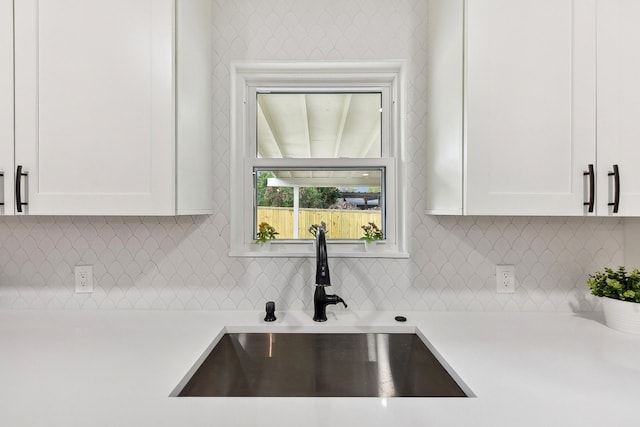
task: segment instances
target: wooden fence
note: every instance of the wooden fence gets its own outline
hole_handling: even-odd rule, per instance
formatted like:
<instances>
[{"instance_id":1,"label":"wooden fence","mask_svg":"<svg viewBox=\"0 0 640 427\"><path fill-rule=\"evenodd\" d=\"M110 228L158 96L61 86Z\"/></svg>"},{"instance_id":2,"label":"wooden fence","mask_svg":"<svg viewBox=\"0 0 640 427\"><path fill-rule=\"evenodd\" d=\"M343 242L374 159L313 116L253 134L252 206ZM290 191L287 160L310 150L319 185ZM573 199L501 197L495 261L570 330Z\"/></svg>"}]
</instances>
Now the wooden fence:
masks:
<instances>
[{"instance_id":1,"label":"wooden fence","mask_svg":"<svg viewBox=\"0 0 640 427\"><path fill-rule=\"evenodd\" d=\"M364 235L361 226L373 221L378 227L382 227L381 211L371 210L350 210L328 209L310 209L300 208L299 213L299 220L298 231L300 239L313 238L308 230L311 225L320 224L323 220L327 225L328 232L327 237L334 239L358 239ZM258 207L258 223L267 222L277 230L279 239L293 239L293 208Z\"/></svg>"}]
</instances>

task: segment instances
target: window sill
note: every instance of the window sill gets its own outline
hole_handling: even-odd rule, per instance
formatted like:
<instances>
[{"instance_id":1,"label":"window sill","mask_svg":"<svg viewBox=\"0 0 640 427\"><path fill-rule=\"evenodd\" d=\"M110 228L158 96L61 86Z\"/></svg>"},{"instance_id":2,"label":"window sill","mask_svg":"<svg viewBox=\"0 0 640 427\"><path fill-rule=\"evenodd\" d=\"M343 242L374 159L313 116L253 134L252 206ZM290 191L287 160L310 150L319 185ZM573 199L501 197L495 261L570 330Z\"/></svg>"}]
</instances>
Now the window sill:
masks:
<instances>
[{"instance_id":1,"label":"window sill","mask_svg":"<svg viewBox=\"0 0 640 427\"><path fill-rule=\"evenodd\" d=\"M312 258L316 256L314 240L306 240L304 241L273 241L262 244L253 243L244 247L239 250L230 250L229 257L273 258ZM367 244L363 241L342 241L338 242L327 242L327 250L330 258L388 258L392 259L409 258L409 253L400 250L394 245L383 242L375 242Z\"/></svg>"}]
</instances>

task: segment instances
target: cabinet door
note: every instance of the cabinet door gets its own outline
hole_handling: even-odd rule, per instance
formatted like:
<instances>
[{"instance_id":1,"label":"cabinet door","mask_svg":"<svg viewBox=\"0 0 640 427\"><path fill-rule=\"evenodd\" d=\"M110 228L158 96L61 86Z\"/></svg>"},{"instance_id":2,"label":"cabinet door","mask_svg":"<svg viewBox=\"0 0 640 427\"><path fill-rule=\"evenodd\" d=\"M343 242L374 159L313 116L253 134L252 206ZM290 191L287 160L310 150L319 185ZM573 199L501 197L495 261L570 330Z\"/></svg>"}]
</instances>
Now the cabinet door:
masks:
<instances>
[{"instance_id":1,"label":"cabinet door","mask_svg":"<svg viewBox=\"0 0 640 427\"><path fill-rule=\"evenodd\" d=\"M583 174L595 160L595 1L549 0L468 0L466 5L465 94L466 124L464 145L466 166L465 187L465 214L536 215L585 215L584 203L587 197Z\"/></svg>"},{"instance_id":2,"label":"cabinet door","mask_svg":"<svg viewBox=\"0 0 640 427\"><path fill-rule=\"evenodd\" d=\"M15 3L15 161L28 175L22 178L23 198L29 202L24 211L29 214L115 215L174 215L175 161L173 46L174 10L172 0L23 0Z\"/></svg>"},{"instance_id":3,"label":"cabinet door","mask_svg":"<svg viewBox=\"0 0 640 427\"><path fill-rule=\"evenodd\" d=\"M0 204L0 215L8 215L13 213L13 155L14 140L13 131L13 5L11 0L0 0L0 174Z\"/></svg>"},{"instance_id":4,"label":"cabinet door","mask_svg":"<svg viewBox=\"0 0 640 427\"><path fill-rule=\"evenodd\" d=\"M615 190L614 177L607 174L614 170L613 165L618 165L620 186L619 191L619 209L617 215L640 216L640 56L637 51L640 44L640 2L633 0L609 0L598 2L598 56L597 60L598 114L597 118L598 156L598 215L616 215L608 204L614 202Z\"/></svg>"}]
</instances>

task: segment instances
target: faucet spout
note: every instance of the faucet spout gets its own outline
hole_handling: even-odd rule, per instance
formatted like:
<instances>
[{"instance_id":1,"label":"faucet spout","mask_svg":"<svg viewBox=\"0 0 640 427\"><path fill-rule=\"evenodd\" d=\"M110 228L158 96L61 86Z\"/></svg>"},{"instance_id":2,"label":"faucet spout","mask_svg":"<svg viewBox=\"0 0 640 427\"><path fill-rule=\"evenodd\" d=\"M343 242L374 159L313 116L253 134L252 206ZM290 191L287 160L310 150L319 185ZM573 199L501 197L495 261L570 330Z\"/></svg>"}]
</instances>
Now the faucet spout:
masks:
<instances>
[{"instance_id":1,"label":"faucet spout","mask_svg":"<svg viewBox=\"0 0 640 427\"><path fill-rule=\"evenodd\" d=\"M347 305L342 298L337 295L327 295L324 287L331 286L328 261L325 230L319 229L317 232L316 265L316 289L314 295L314 315L313 320L319 322L327 321L326 310L327 305L342 303L346 309Z\"/></svg>"},{"instance_id":2,"label":"faucet spout","mask_svg":"<svg viewBox=\"0 0 640 427\"><path fill-rule=\"evenodd\" d=\"M316 260L316 285L321 286L331 286L327 251L325 231L322 228L317 231Z\"/></svg>"}]
</instances>

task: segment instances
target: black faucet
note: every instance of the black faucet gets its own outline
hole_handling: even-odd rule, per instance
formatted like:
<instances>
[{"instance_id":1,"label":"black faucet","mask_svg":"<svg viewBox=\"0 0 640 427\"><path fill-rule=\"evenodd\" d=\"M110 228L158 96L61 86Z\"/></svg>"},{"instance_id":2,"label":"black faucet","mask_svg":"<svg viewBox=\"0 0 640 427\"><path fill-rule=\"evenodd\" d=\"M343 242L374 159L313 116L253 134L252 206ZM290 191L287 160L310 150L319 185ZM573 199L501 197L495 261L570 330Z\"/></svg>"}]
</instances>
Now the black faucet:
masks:
<instances>
[{"instance_id":1,"label":"black faucet","mask_svg":"<svg viewBox=\"0 0 640 427\"><path fill-rule=\"evenodd\" d=\"M324 288L328 286L331 286L327 252L325 230L323 229L318 229L316 235L317 240L316 255L316 287L314 295L314 315L313 320L319 322L327 321L326 312L326 306L330 304L335 304L342 303L346 309L347 305L342 298L337 295L327 295Z\"/></svg>"}]
</instances>

